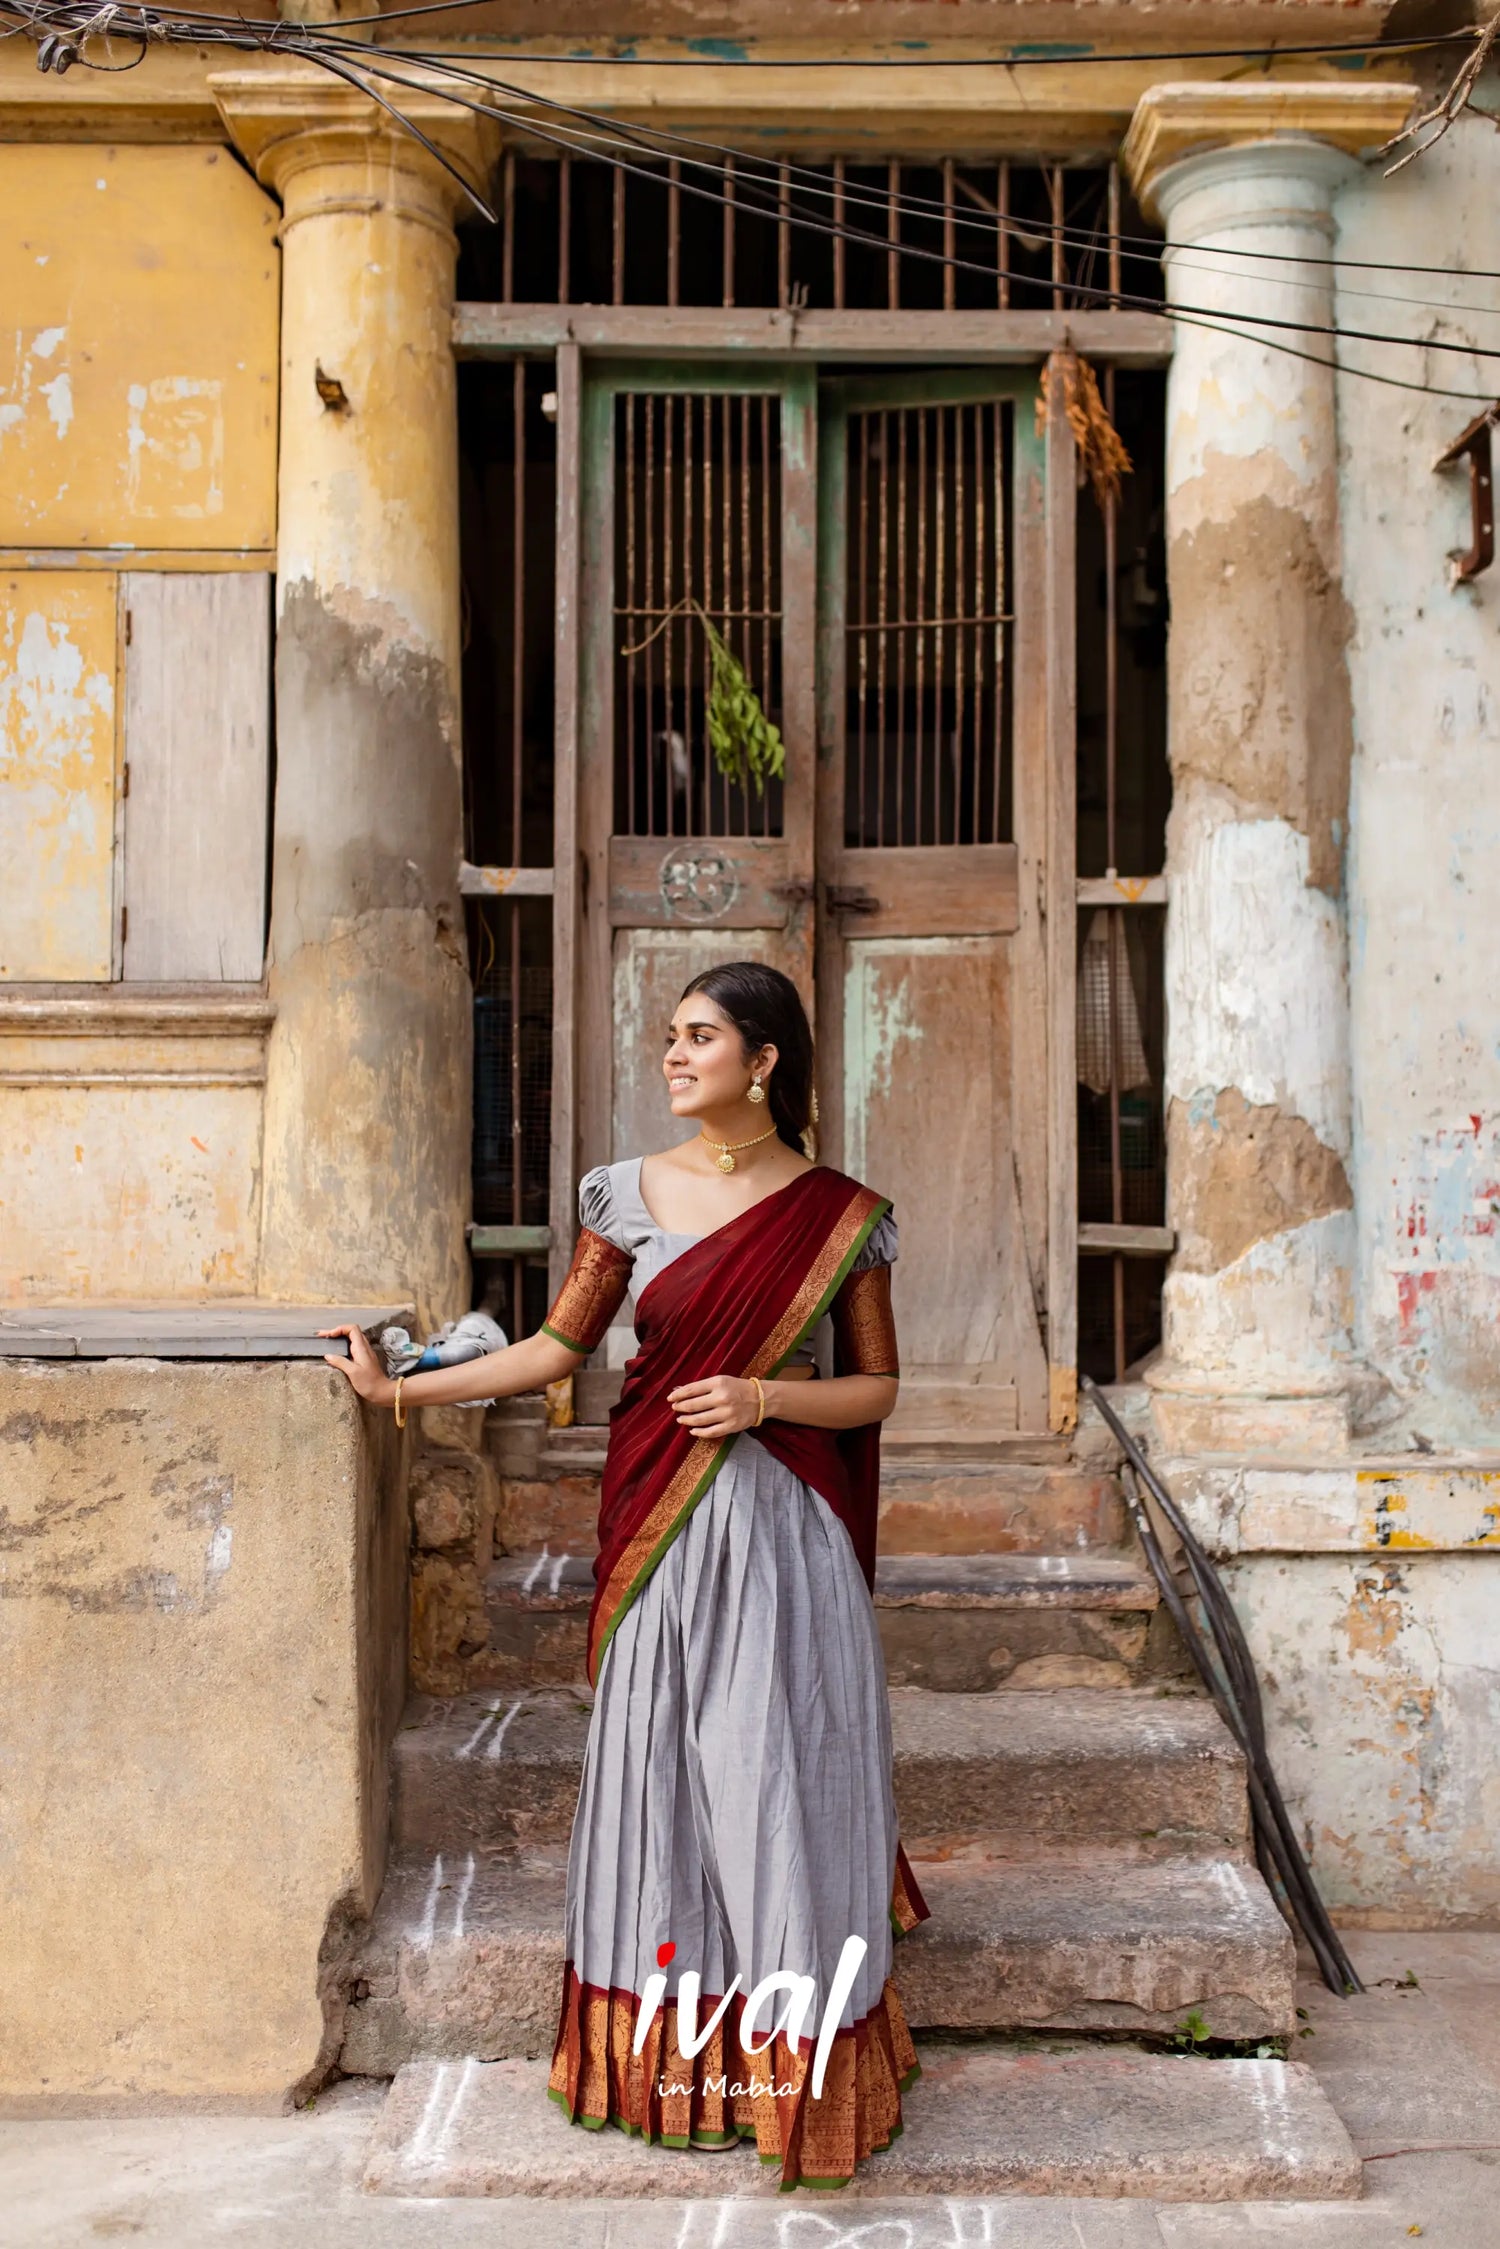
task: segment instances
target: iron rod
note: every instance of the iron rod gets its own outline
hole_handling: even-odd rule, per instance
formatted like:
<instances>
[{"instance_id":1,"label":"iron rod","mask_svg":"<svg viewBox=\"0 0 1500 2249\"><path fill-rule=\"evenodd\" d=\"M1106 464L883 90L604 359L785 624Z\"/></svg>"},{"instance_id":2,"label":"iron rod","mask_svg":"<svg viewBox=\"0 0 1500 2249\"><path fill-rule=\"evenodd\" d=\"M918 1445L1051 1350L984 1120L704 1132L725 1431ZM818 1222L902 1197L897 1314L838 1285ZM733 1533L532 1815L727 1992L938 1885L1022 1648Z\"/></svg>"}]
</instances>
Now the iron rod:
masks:
<instances>
[{"instance_id":1,"label":"iron rod","mask_svg":"<svg viewBox=\"0 0 1500 2249\"><path fill-rule=\"evenodd\" d=\"M676 504L676 424L680 395L665 393L663 401L662 528L662 578L663 606L672 613L679 597L676 571L675 532ZM663 762L666 798L666 832L669 837L677 835L676 802L676 770L672 747L675 728L675 646L683 621L674 614L661 637L663 672Z\"/></svg>"},{"instance_id":2,"label":"iron rod","mask_svg":"<svg viewBox=\"0 0 1500 2249\"><path fill-rule=\"evenodd\" d=\"M570 303L571 271L571 196L572 158L564 154L559 160L558 245L558 302L563 305Z\"/></svg>"},{"instance_id":3,"label":"iron rod","mask_svg":"<svg viewBox=\"0 0 1500 2249\"><path fill-rule=\"evenodd\" d=\"M735 226L735 161L733 157L727 157L723 167L722 271L722 302L724 309L733 308L735 301L735 253L736 249Z\"/></svg>"},{"instance_id":4,"label":"iron rod","mask_svg":"<svg viewBox=\"0 0 1500 2249\"><path fill-rule=\"evenodd\" d=\"M1123 1452L1131 1474L1122 1473L1122 1482L1148 1563L1199 1674L1243 1752L1257 1838L1276 1867L1291 1912L1317 1958L1326 1985L1337 1993L1357 1993L1364 1988L1320 1897L1269 1759L1258 1679L1240 1621L1221 1579L1181 1512L1100 1387L1087 1374L1080 1374L1080 1389L1093 1404ZM1182 1549L1204 1617L1202 1629L1191 1618L1134 1483L1135 1477L1149 1491Z\"/></svg>"},{"instance_id":5,"label":"iron rod","mask_svg":"<svg viewBox=\"0 0 1500 2249\"><path fill-rule=\"evenodd\" d=\"M942 167L943 191L943 254L946 261L943 270L943 304L946 311L954 310L956 300L956 231L954 201L954 162L951 157L944 159Z\"/></svg>"},{"instance_id":6,"label":"iron rod","mask_svg":"<svg viewBox=\"0 0 1500 2249\"><path fill-rule=\"evenodd\" d=\"M625 300L626 202L626 172L618 167L613 174L612 267L612 303L622 305Z\"/></svg>"},{"instance_id":7,"label":"iron rod","mask_svg":"<svg viewBox=\"0 0 1500 2249\"><path fill-rule=\"evenodd\" d=\"M668 164L668 305L674 307L678 305L680 298L680 271L681 167L679 159L673 157Z\"/></svg>"},{"instance_id":8,"label":"iron rod","mask_svg":"<svg viewBox=\"0 0 1500 2249\"><path fill-rule=\"evenodd\" d=\"M887 200L888 204L888 241L892 246L887 253L887 285L888 309L897 310L900 306L900 209L899 204L901 166L892 160L888 166Z\"/></svg>"},{"instance_id":9,"label":"iron rod","mask_svg":"<svg viewBox=\"0 0 1500 2249\"><path fill-rule=\"evenodd\" d=\"M835 310L845 309L846 274L846 243L843 235L845 195L845 159L837 158L833 166L833 222L837 230L833 244L834 303Z\"/></svg>"},{"instance_id":10,"label":"iron rod","mask_svg":"<svg viewBox=\"0 0 1500 2249\"><path fill-rule=\"evenodd\" d=\"M637 399L629 393L621 395L617 408L617 423L623 424L625 461L625 497L624 614L628 622L624 637L625 645L633 648L639 636L636 623L639 617L637 575L638 500L636 471ZM638 654L625 656L624 699L625 703L627 804L624 816L625 832L632 834L650 831L640 825L637 719Z\"/></svg>"}]
</instances>

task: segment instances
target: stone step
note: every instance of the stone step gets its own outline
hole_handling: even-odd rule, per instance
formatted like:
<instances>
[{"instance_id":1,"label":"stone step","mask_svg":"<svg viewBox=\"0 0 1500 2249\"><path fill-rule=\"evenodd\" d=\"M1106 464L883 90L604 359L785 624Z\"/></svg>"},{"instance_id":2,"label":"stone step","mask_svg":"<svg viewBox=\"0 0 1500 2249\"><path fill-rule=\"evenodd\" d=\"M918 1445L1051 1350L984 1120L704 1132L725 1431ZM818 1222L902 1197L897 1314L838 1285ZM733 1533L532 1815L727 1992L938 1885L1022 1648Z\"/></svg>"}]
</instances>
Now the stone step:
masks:
<instances>
[{"instance_id":1,"label":"stone step","mask_svg":"<svg viewBox=\"0 0 1500 2249\"><path fill-rule=\"evenodd\" d=\"M1202 1700L1073 1690L995 1697L896 1689L890 1694L897 1806L908 1851L935 1858L989 1849L1009 1854L1082 1845L1114 1848L1149 1857L1193 1852L1238 1857L1247 1849L1248 1818L1242 1757L1211 1705ZM393 1836L398 1850L503 1852L568 1841L589 1717L586 1696L549 1689L522 1695L471 1695L441 1703L415 1698L395 1742Z\"/></svg>"},{"instance_id":2,"label":"stone step","mask_svg":"<svg viewBox=\"0 0 1500 2249\"><path fill-rule=\"evenodd\" d=\"M913 2027L973 2031L1031 2029L1171 2034L1194 2009L1217 2038L1286 2036L1294 2026L1292 1939L1257 1872L1241 1860L1222 1857L1139 1864L1095 1852L1039 1858L914 1862L932 1917L895 1948L894 1978ZM347 2011L341 2065L349 2074L389 2075L416 2054L495 2057L550 2052L559 2005L566 1852L557 1846L507 1861L464 1850L397 1861L355 1963L354 1997Z\"/></svg>"},{"instance_id":3,"label":"stone step","mask_svg":"<svg viewBox=\"0 0 1500 2249\"><path fill-rule=\"evenodd\" d=\"M955 1444L943 1447L883 1446L880 1512L881 1553L976 1554L1010 1552L1038 1553L1121 1547L1130 1537L1119 1480L1106 1470L1006 1457L1002 1446ZM531 1467L504 1453L496 1457L502 1479L495 1537L508 1553L561 1552L594 1555L603 1453L598 1431L559 1431Z\"/></svg>"},{"instance_id":4,"label":"stone step","mask_svg":"<svg viewBox=\"0 0 1500 2249\"><path fill-rule=\"evenodd\" d=\"M1069 1687L1115 1688L1180 1675L1184 1668L1174 1633L1165 1617L1153 1632L1159 1596L1150 1575L1130 1557L1098 1551L1071 1554L887 1555L878 1564L875 1600L890 1683L960 1693ZM476 1663L481 1683L502 1687L572 1683L584 1679L587 1613L593 1592L592 1564L583 1555L542 1553L506 1556L486 1579L489 1646Z\"/></svg>"},{"instance_id":5,"label":"stone step","mask_svg":"<svg viewBox=\"0 0 1500 2249\"><path fill-rule=\"evenodd\" d=\"M1277 2061L1170 2058L1125 2046L1056 2050L922 2046L922 2075L903 2098L904 2130L889 2149L863 2164L844 2194L853 2197L1134 2197L1164 2202L1333 2201L1360 2196L1361 2164L1337 2115L1305 2064ZM759 2200L779 2193L778 2173L758 2162L752 2144L712 2154L648 2147L618 2131L576 2129L545 2096L546 2061L415 2060L400 2071L377 2120L362 2180L367 2192L395 2196L538 2196L589 2199L659 2197L675 2206L663 2215L661 2239L687 2237L679 2203L705 2197ZM741 2238L721 2207L715 2241Z\"/></svg>"}]
</instances>

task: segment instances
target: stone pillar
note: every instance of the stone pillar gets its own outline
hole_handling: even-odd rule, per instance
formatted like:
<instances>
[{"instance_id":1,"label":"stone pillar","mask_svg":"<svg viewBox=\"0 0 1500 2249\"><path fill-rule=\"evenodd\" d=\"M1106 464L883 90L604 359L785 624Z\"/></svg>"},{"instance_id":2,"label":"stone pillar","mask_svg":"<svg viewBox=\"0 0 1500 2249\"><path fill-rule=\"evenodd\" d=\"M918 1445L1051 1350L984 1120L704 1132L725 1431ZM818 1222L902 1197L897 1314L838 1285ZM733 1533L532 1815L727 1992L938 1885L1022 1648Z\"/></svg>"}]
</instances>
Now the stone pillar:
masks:
<instances>
[{"instance_id":1,"label":"stone pillar","mask_svg":"<svg viewBox=\"0 0 1500 2249\"><path fill-rule=\"evenodd\" d=\"M1220 1449L1346 1434L1354 1247L1346 943L1342 885L1352 717L1344 654L1350 619L1340 582L1334 380L1326 337L1242 326L1245 317L1332 324L1333 199L1358 150L1374 147L1405 118L1408 88L1263 82L1156 86L1140 102L1124 154L1143 206L1165 225L1170 306L1236 315L1232 331L1178 320L1168 389L1167 526L1170 583L1169 740L1175 793L1168 840L1167 1065L1169 1217L1179 1241L1166 1288L1163 1360L1152 1376L1167 1442Z\"/></svg>"},{"instance_id":2,"label":"stone pillar","mask_svg":"<svg viewBox=\"0 0 1500 2249\"><path fill-rule=\"evenodd\" d=\"M217 76L213 90L236 144L284 206L276 675L277 761L269 980L277 1017L269 1045L264 1147L261 1292L301 1300L415 1298L422 1319L455 1315L468 1306L463 1230L469 1199L471 1012L458 873L462 850L459 708L460 627L455 370L450 341L460 189L439 163L374 102L309 65ZM492 149L484 122L426 92L403 97L402 108L476 182Z\"/></svg>"}]
</instances>

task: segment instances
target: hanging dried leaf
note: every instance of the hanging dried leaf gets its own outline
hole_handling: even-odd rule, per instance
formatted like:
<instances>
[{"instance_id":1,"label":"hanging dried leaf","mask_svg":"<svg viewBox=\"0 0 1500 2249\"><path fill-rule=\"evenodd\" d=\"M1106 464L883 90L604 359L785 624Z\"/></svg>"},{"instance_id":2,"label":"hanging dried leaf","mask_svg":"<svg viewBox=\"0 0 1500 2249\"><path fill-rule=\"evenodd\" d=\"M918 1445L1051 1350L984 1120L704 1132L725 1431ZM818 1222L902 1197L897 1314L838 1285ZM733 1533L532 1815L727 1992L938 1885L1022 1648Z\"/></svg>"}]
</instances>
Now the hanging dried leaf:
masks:
<instances>
[{"instance_id":1,"label":"hanging dried leaf","mask_svg":"<svg viewBox=\"0 0 1500 2249\"><path fill-rule=\"evenodd\" d=\"M707 639L711 662L706 718L708 740L718 770L725 779L763 795L767 778L781 778L785 769L785 747L777 727L767 718L761 700L737 656L697 600L688 598L680 602L643 640L621 650L623 656L641 652L678 615L689 611L698 618Z\"/></svg>"},{"instance_id":2,"label":"hanging dried leaf","mask_svg":"<svg viewBox=\"0 0 1500 2249\"><path fill-rule=\"evenodd\" d=\"M757 796L763 795L766 777L781 777L785 768L785 748L778 729L768 720L762 704L740 661L704 612L698 611L711 652L711 674L707 710L707 735L720 773L730 782L753 788Z\"/></svg>"},{"instance_id":3,"label":"hanging dried leaf","mask_svg":"<svg viewBox=\"0 0 1500 2249\"><path fill-rule=\"evenodd\" d=\"M1133 472L1133 464L1103 402L1092 366L1069 347L1053 355L1052 365L1061 381L1063 410L1074 437L1083 471L1087 476L1101 510L1118 498L1122 477ZM1051 382L1045 380L1038 392L1036 410L1038 431L1045 431L1050 409Z\"/></svg>"}]
</instances>

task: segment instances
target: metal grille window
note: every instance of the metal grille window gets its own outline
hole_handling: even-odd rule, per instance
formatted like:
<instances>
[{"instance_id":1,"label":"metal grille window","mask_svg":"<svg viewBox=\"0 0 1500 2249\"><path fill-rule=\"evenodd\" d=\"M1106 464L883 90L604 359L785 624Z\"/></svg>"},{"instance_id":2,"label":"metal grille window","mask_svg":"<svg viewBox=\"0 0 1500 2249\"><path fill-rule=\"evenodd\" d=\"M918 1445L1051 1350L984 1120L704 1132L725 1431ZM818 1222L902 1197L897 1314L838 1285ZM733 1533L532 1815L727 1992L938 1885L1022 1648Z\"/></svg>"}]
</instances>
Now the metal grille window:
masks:
<instances>
[{"instance_id":1,"label":"metal grille window","mask_svg":"<svg viewBox=\"0 0 1500 2249\"><path fill-rule=\"evenodd\" d=\"M1172 1236L1167 1227L1163 1105L1164 1017L1163 978L1165 824L1170 795L1165 726L1166 589L1161 507L1163 469L1161 377L1105 373L1105 398L1133 457L1134 473L1102 515L1089 495L1081 496L1078 519L1080 604L1078 657L1079 887L1077 1021L1079 1209L1079 1364L1099 1381L1117 1381L1160 1341L1160 1293Z\"/></svg>"},{"instance_id":2,"label":"metal grille window","mask_svg":"<svg viewBox=\"0 0 1500 2249\"><path fill-rule=\"evenodd\" d=\"M731 156L721 163L632 160L629 173L597 160L508 155L502 177L501 225L466 227L461 295L495 303L917 311L1066 309L1099 305L1117 272L1122 202L1130 230L1140 223L1112 168L998 160L795 164ZM1160 294L1160 276L1147 264L1131 280L1136 296Z\"/></svg>"},{"instance_id":3,"label":"metal grille window","mask_svg":"<svg viewBox=\"0 0 1500 2249\"><path fill-rule=\"evenodd\" d=\"M846 841L851 847L988 843L1009 840L1012 832L1007 715L1007 478L1009 404L987 401L854 412L849 425L849 572L846 673L849 701L845 778Z\"/></svg>"},{"instance_id":4,"label":"metal grille window","mask_svg":"<svg viewBox=\"0 0 1500 2249\"><path fill-rule=\"evenodd\" d=\"M706 726L711 665L705 615L744 667L773 722L781 706L780 401L767 394L626 392L616 399L617 544L616 833L647 837L781 834L782 791L773 780L762 795L727 780L716 765Z\"/></svg>"}]
</instances>

